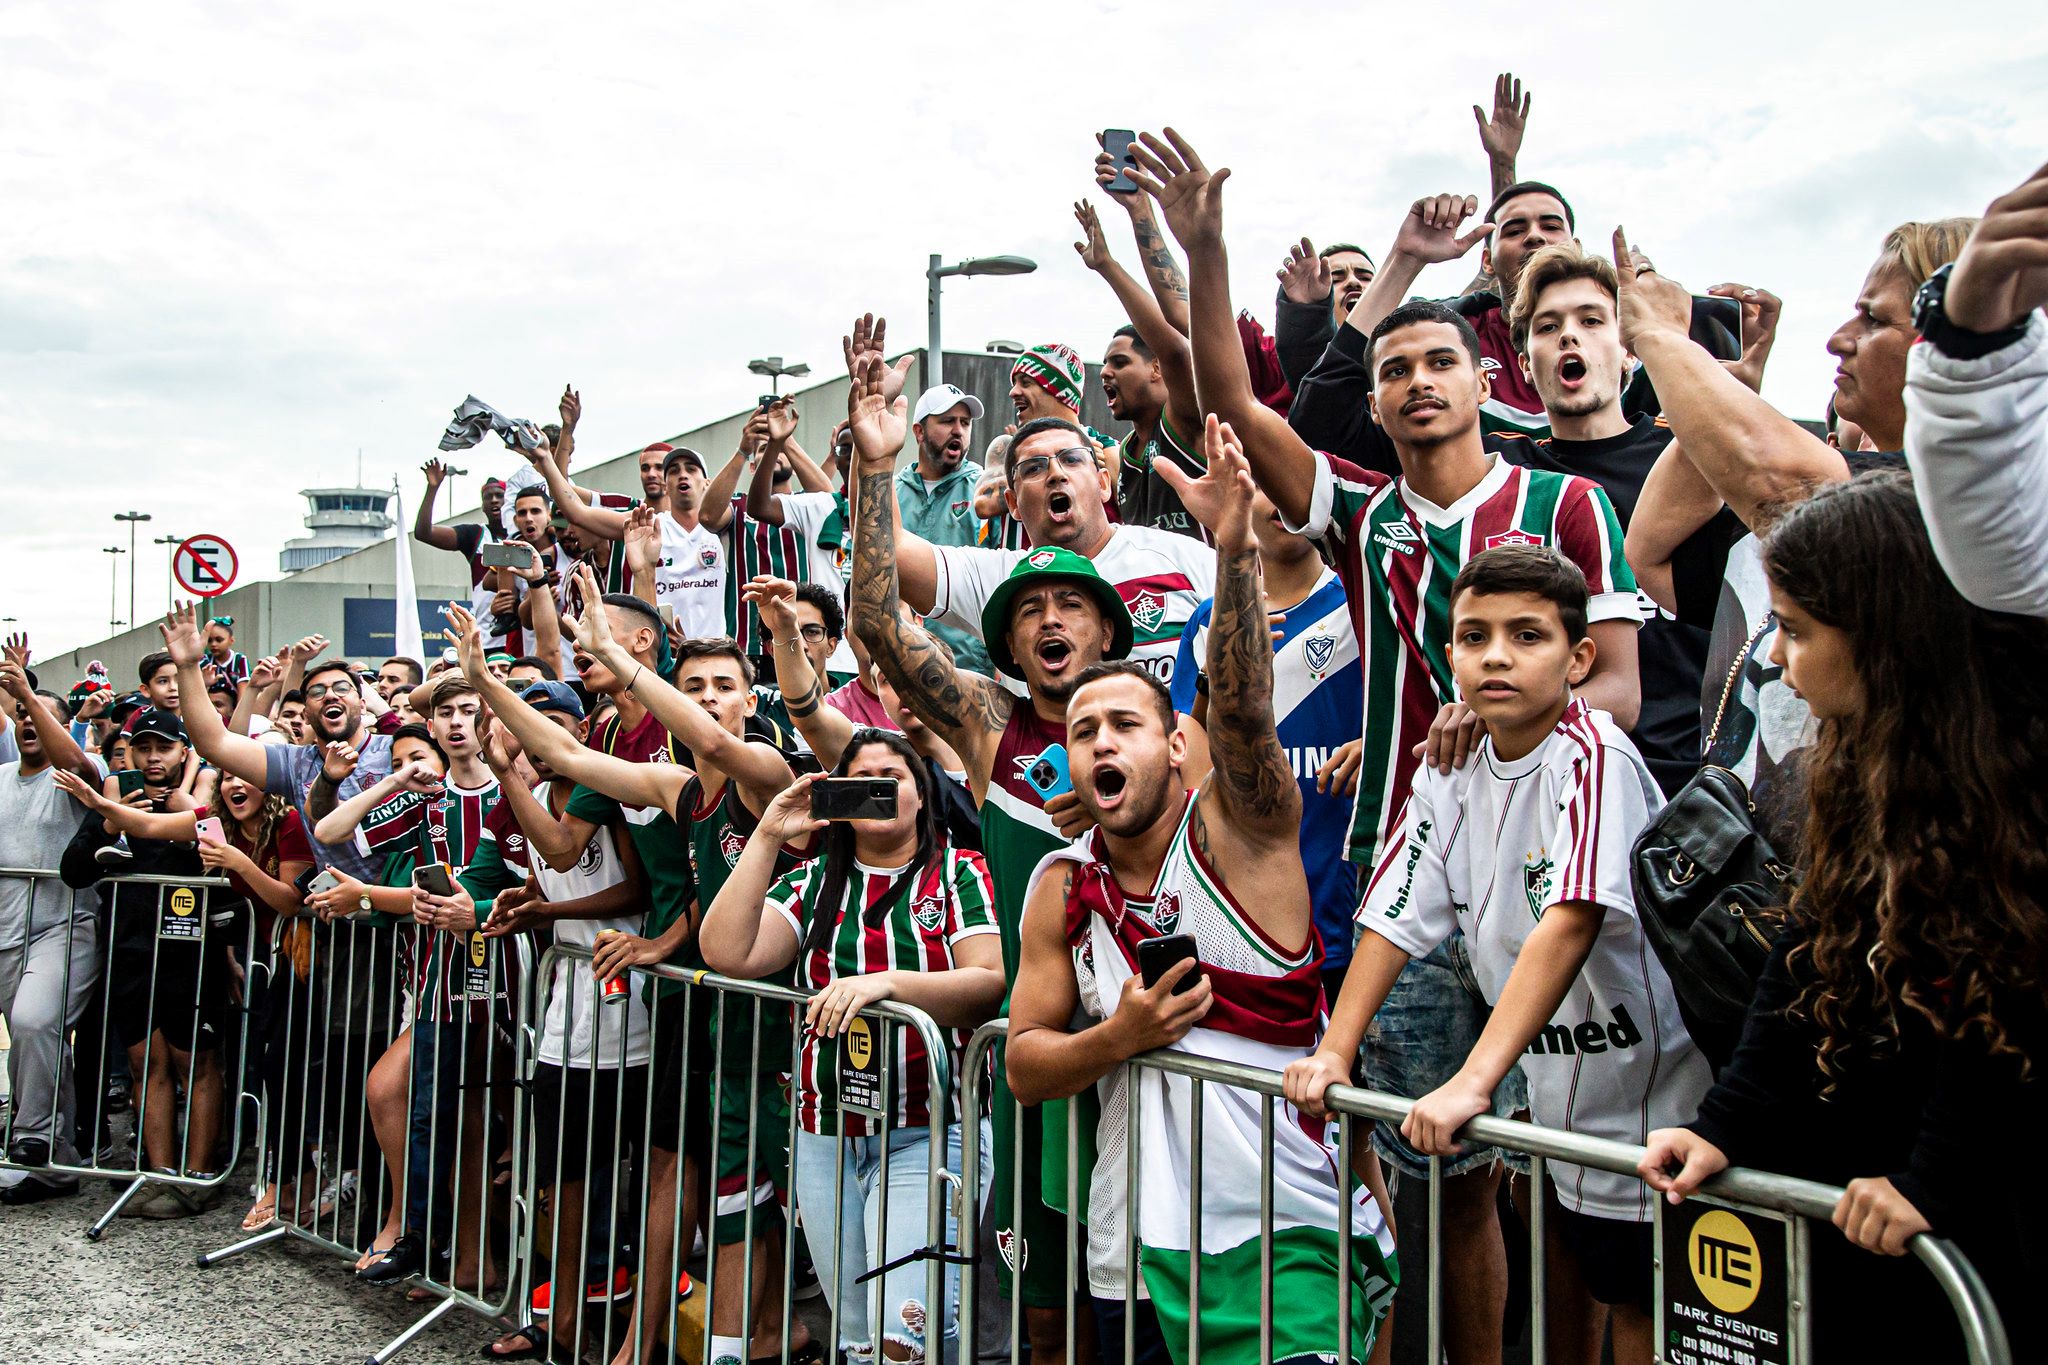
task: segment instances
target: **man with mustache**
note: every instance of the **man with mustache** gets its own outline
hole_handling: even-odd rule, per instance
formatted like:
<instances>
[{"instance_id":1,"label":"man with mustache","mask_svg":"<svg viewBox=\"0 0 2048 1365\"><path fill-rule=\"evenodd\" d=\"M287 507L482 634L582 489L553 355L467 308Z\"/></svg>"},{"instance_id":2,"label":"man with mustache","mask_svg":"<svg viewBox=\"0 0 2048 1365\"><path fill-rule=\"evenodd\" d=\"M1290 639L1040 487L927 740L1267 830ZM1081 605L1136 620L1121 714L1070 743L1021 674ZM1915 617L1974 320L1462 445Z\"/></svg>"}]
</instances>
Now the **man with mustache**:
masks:
<instances>
[{"instance_id":1,"label":"man with mustache","mask_svg":"<svg viewBox=\"0 0 2048 1365\"><path fill-rule=\"evenodd\" d=\"M983 466L967 458L974 422L984 415L980 399L952 385L943 383L924 392L912 412L911 432L916 444L917 460L903 469L897 480L897 499L904 528L932 545L971 546L977 544L981 523L974 506L977 489L984 474ZM977 634L957 625L934 622L928 627L952 650L957 664L968 671L993 676L993 667Z\"/></svg>"}]
</instances>

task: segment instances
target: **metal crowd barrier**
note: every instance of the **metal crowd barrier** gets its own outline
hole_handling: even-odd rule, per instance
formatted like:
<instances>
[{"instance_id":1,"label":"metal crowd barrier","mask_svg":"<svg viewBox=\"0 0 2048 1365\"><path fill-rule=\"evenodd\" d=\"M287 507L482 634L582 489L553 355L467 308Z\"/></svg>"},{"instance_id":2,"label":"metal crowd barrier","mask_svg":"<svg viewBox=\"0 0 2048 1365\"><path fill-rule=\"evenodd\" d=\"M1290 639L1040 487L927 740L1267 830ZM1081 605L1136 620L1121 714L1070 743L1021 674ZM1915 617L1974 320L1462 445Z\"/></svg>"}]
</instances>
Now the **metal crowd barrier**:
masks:
<instances>
[{"instance_id":1,"label":"metal crowd barrier","mask_svg":"<svg viewBox=\"0 0 2048 1365\"><path fill-rule=\"evenodd\" d=\"M1280 1074L1177 1052L1154 1052L1127 1063L1190 1078L1193 1098L1189 1144L1192 1248L1200 1251L1203 1183L1202 1096L1207 1085L1231 1087L1263 1097L1260 1142L1261 1239L1264 1250L1260 1306L1260 1365L1271 1365L1274 1305L1271 1263L1275 1105L1286 1105ZM1633 1176L1644 1148L1484 1115L1467 1123L1460 1136L1530 1156L1530 1360L1545 1365L1547 1355L1544 1177L1550 1160ZM1810 1231L1817 1220L1825 1232L1842 1189L1771 1173L1735 1167L1708 1181L1695 1201L1772 1216L1788 1215L1786 1262L1792 1359L1810 1362ZM1923 1233L1912 1240L1911 1250L1933 1275L1955 1314L1971 1365L2011 1365L2012 1357L2002 1321L1979 1274L1952 1242ZM1346 1085L1330 1087L1325 1102L1337 1118L1343 1205L1348 1208L1357 1182L1349 1161L1357 1120L1401 1122L1414 1103L1401 1097ZM1427 1361L1443 1359L1441 1248L1442 1160L1431 1157L1428 1191ZM1126 1284L1139 1282L1136 1239L1141 1087L1131 1085L1125 1146L1127 1206L1123 1211ZM969 1113L979 1103L1009 1021L998 1018L975 1031L960 1065ZM1737 1363L1741 1349L1711 1338L1690 1353L1681 1347L1680 1327L1659 1332L1657 1360ZM1188 1363L1202 1358L1200 1255L1190 1256ZM1077 1178L1078 1106L1067 1107L1067 1208L1085 1209L1086 1192ZM1338 1277L1339 1360L1351 1360L1352 1276ZM1066 1248L1066 1301L1073 1306L1085 1281L1074 1234L1077 1221L1070 1212ZM961 1340L973 1340L978 1320L971 1276L963 1280ZM1010 1360L1020 1359L1021 1300L1012 1298L1009 1342ZM1661 1308L1668 1282L1682 1267L1666 1265L1660 1253L1655 1262L1655 1294ZM1339 1219L1339 1262L1351 1265L1352 1237L1348 1219ZM1125 1313L1124 1359L1133 1359L1134 1323ZM1074 1359L1076 1312L1067 1313L1067 1359ZM1022 1198L1024 1172L1017 1168L1013 1190ZM1667 1209L1661 1197L1656 1202L1661 1227Z\"/></svg>"},{"instance_id":2,"label":"metal crowd barrier","mask_svg":"<svg viewBox=\"0 0 2048 1365\"><path fill-rule=\"evenodd\" d=\"M772 1320L782 1362L790 1361L795 1320L796 1221L763 1227L760 1176L775 1147L780 1203L795 1206L814 1255L830 1237L830 1342L821 1343L826 1361L834 1359L850 1294L869 1295L868 1340L876 1352L884 1335L884 1275L909 1259L925 1260L926 1348L943 1331L947 1267L972 1264L947 1238L947 1214L958 1210L959 1173L947 1163L947 1096L954 1084L946 1032L921 1011L886 1001L859 1012L868 1042L864 1084L872 1084L881 1166L874 1179L889 1189L890 1099L896 1092L894 1053L881 1029L914 1029L923 1043L933 1097L924 1180L926 1223L923 1246L894 1262L883 1261L892 1198L881 1199L867 1274L847 1284L838 1219L846 1204L845 1125L834 1136L833 1220L829 1226L808 1215L798 1194L799 1128L792 1078L800 1076L801 1024L795 1017L810 995L785 987L667 966L634 968L624 980L596 981L588 948L557 944L543 953L521 1055L535 1062L551 993L566 988L571 1040L577 1016L593 1018L591 1049L580 1058L563 1049L564 1093L572 1070L613 1071L609 1124L599 1124L599 1086L585 1085L581 1115L586 1137L580 1174L573 1180L530 1147L525 1168L534 1182L527 1202L548 1208L548 1235L526 1262L530 1275L549 1284L550 1332L573 1310L574 1322L562 1339L578 1348L595 1345L605 1361L630 1341L632 1360L668 1359L657 1347L710 1361L713 1318L735 1288L719 1267L717 1223L740 1210L738 1332L751 1359L756 1332ZM698 1222L709 1229L702 1329L687 1328L676 1289L699 1227L684 1221L687 1197L680 1172L693 1154L710 1167L696 1172L709 1201ZM634 1298L630 1313L604 1312L594 1325L585 1300L585 1282L602 1283L608 1308L621 1265L630 1266ZM634 1029L605 1026L607 1015L645 1011L646 1061L632 1063ZM660 1152L677 1152L672 1198L663 1198L648 1171ZM563 1246L563 1186L580 1185L573 1246ZM757 1250L770 1256L779 1234L780 1263L764 1295L755 1281ZM672 1077L654 1040L679 1029L682 1055ZM671 1082L679 1087L674 1113L661 1128L656 1125L656 1093ZM551 1135L559 1155L572 1118L565 1102L552 1135L528 1127L534 1147ZM744 1033L744 1065L725 1041L736 1026ZM642 1067L637 1122L629 1072ZM738 1109L744 1131L720 1119ZM617 1191L632 1193L622 1219ZM792 1021L783 1036L776 1016Z\"/></svg>"},{"instance_id":3,"label":"metal crowd barrier","mask_svg":"<svg viewBox=\"0 0 2048 1365\"><path fill-rule=\"evenodd\" d=\"M318 920L280 920L273 938L272 1007L264 1061L262 1179L290 1180L293 1198L279 1203L273 1223L236 1242L196 1258L201 1269L274 1241L299 1240L351 1261L392 1244L380 1235L392 1222L425 1239L429 1250L424 1270L402 1282L430 1289L438 1302L369 1360L388 1361L437 1320L461 1306L491 1318L508 1312L522 1281L531 1211L524 1204L523 1032L516 1028L532 978L530 944L512 935L501 953L478 935L458 936L377 918ZM421 1028L418 967L435 948L460 955L452 965L464 999L452 1018ZM424 1228L405 1214L410 1173L425 1166ZM414 1107L426 1095L426 1141L415 1142ZM284 950L295 925L308 932L298 961ZM456 1241L445 1262L439 1256L446 1226ZM496 1179L500 1154L509 1158L502 1187ZM394 1048L405 1046L402 1088ZM430 1031L438 1044L430 1049L421 1040Z\"/></svg>"},{"instance_id":4,"label":"metal crowd barrier","mask_svg":"<svg viewBox=\"0 0 2048 1365\"><path fill-rule=\"evenodd\" d=\"M222 876L108 875L74 894L89 897L102 888L154 887L153 903L124 905L118 891L104 906L63 926L63 982L68 983L59 1032L46 1074L24 1076L19 1063L0 1147L0 1168L108 1180L126 1187L85 1231L96 1242L119 1215L151 1189L185 1200L209 1199L226 1182L242 1148L244 1103L255 1100L247 1085L249 991L261 985L261 966L254 961L254 919L243 909L241 926L214 924L213 894L230 886ZM118 1019L121 1032L143 1031L140 1073L123 1057L132 1078L133 1159L121 1162L108 1125L106 1053ZM74 1129L87 1140L76 1162L18 1163L10 1157L30 1103L47 1093L45 1141L53 1159L73 1135L61 1133L66 1089L74 1093ZM30 931L38 889L47 881L63 886L58 871L0 867L0 878L28 880ZM13 1051L42 1052L50 1040L28 1036L10 1020ZM23 943L24 955L36 940L60 930L48 928ZM91 955L82 981L78 976L80 953ZM212 1046L198 1047L202 1029L213 1033ZM188 1044L174 1049L167 1031ZM150 1162L152 1144L162 1160Z\"/></svg>"}]
</instances>

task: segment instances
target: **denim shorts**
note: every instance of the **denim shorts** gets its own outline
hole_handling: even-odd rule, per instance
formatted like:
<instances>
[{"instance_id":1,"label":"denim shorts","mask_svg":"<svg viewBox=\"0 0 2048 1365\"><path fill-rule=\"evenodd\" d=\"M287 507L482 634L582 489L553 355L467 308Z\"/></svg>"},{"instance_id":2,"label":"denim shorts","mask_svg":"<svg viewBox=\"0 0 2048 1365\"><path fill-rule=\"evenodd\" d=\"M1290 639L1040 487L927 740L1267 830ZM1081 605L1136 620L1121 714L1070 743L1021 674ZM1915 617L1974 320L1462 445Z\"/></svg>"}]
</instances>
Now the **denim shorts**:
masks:
<instances>
[{"instance_id":1,"label":"denim shorts","mask_svg":"<svg viewBox=\"0 0 2048 1365\"><path fill-rule=\"evenodd\" d=\"M1490 1011L1477 982L1463 934L1454 934L1428 954L1411 960L1401 973L1368 1032L1363 1049L1366 1083L1370 1088L1417 1100L1450 1081L1466 1060L1485 1027ZM1396 1124L1380 1123L1374 1129L1374 1145L1381 1157L1402 1172L1422 1179L1428 1176L1429 1160L1405 1143ZM1470 1143L1459 1155L1442 1159L1444 1176L1464 1174L1503 1159L1517 1171L1528 1171L1526 1156ZM1527 1082L1519 1065L1514 1067L1495 1091L1491 1114L1508 1118L1528 1108Z\"/></svg>"}]
</instances>

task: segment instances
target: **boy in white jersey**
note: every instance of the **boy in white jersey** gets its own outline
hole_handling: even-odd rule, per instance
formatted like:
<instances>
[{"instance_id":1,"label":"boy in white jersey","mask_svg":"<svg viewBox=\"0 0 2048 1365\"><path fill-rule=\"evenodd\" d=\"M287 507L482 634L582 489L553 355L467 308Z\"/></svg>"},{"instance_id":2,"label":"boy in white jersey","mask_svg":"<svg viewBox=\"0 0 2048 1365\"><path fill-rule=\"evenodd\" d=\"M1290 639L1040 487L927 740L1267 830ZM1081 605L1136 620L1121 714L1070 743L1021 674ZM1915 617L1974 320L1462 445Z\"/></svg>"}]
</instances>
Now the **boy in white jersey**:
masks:
<instances>
[{"instance_id":1,"label":"boy in white jersey","mask_svg":"<svg viewBox=\"0 0 2048 1365\"><path fill-rule=\"evenodd\" d=\"M1408 962L1462 929L1491 1015L1463 1065L1450 1081L1416 1102L1401 1132L1420 1153L1450 1156L1462 1125L1489 1110L1496 1085L1519 1060L1528 1077L1532 1115L1541 1125L1638 1144L1655 1128L1693 1113L1712 1076L1679 1018L1672 988L1641 932L1632 899L1628 862L1635 840L1662 803L1659 789L1643 758L1606 713L1593 711L1571 691L1591 669L1596 648L1586 632L1587 586L1578 568L1546 547L1515 545L1487 551L1469 561L1453 585L1451 663L1460 694L1488 728L1471 762L1451 772L1422 768L1367 886L1353 962L1320 1049L1286 1070L1286 1094L1304 1107L1319 1107L1328 1084L1346 1080L1367 1026ZM1598 1360L1603 1326L1612 1324L1614 1358L1622 1363L1651 1361L1651 1193L1636 1178L1554 1163L1549 1214L1549 1349L1558 1360Z\"/></svg>"}]
</instances>

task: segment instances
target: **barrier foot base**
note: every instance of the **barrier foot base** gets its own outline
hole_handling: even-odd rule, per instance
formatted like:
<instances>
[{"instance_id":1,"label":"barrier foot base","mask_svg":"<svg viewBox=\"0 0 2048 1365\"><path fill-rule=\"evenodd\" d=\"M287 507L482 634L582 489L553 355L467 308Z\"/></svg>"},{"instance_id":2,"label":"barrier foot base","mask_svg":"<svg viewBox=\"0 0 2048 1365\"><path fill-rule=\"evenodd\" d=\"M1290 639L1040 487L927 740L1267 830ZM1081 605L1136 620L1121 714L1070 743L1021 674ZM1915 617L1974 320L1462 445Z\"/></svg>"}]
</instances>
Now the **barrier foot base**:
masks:
<instances>
[{"instance_id":1,"label":"barrier foot base","mask_svg":"<svg viewBox=\"0 0 2048 1365\"><path fill-rule=\"evenodd\" d=\"M367 1357L366 1365L386 1365L427 1328L456 1307L454 1299L444 1298L381 1350Z\"/></svg>"},{"instance_id":2,"label":"barrier foot base","mask_svg":"<svg viewBox=\"0 0 2048 1365\"><path fill-rule=\"evenodd\" d=\"M101 1216L84 1231L88 1240L97 1242L127 1204L134 1200L150 1182L148 1176L137 1176Z\"/></svg>"},{"instance_id":3,"label":"barrier foot base","mask_svg":"<svg viewBox=\"0 0 2048 1365\"><path fill-rule=\"evenodd\" d=\"M288 1235L288 1228L281 1223L252 1236L217 1250L198 1254L194 1260L198 1268L205 1269L234 1256Z\"/></svg>"}]
</instances>

